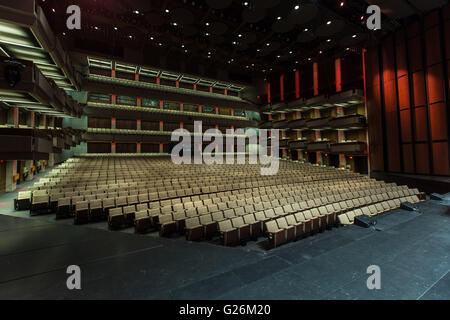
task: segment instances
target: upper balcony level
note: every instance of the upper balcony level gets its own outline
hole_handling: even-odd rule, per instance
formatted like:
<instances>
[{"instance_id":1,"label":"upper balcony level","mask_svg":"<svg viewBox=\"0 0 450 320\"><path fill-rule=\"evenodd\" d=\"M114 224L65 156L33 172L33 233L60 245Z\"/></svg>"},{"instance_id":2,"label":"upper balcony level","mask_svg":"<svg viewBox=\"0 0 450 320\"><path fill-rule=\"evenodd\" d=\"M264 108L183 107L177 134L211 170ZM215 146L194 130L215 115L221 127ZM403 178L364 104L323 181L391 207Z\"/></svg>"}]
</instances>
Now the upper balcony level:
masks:
<instances>
[{"instance_id":1,"label":"upper balcony level","mask_svg":"<svg viewBox=\"0 0 450 320\"><path fill-rule=\"evenodd\" d=\"M70 57L52 31L42 10L34 0L2 0L0 3L0 57L4 57L10 60L20 59L30 61L36 65L46 78L55 82L56 86L62 89L67 90L79 89L79 80L75 75Z\"/></svg>"},{"instance_id":2,"label":"upper balcony level","mask_svg":"<svg viewBox=\"0 0 450 320\"><path fill-rule=\"evenodd\" d=\"M257 106L250 102L241 98L240 93L246 88L240 85L207 79L141 66L132 65L120 62L91 57L87 57L89 69L89 74L84 78L83 85L83 89L88 91L107 92L114 86L118 94L152 98L162 100L174 100L204 104L218 105L228 107L237 107L250 110L258 111Z\"/></svg>"}]
</instances>

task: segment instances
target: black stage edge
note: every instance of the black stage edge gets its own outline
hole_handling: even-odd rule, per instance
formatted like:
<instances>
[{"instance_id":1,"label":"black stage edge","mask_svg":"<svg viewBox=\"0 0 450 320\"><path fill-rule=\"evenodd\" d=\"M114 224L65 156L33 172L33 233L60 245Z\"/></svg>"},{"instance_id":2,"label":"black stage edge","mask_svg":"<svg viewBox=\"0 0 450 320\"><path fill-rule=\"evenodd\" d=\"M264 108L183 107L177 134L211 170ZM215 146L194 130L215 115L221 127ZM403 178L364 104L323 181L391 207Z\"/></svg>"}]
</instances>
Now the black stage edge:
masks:
<instances>
[{"instance_id":1,"label":"black stage edge","mask_svg":"<svg viewBox=\"0 0 450 320\"><path fill-rule=\"evenodd\" d=\"M379 180L383 180L387 182L394 182L401 185L407 185L411 188L417 188L421 191L429 194L434 192L438 193L443 194L450 192L450 177L440 176L419 175L407 174L394 173L384 172L372 171L370 177Z\"/></svg>"}]
</instances>

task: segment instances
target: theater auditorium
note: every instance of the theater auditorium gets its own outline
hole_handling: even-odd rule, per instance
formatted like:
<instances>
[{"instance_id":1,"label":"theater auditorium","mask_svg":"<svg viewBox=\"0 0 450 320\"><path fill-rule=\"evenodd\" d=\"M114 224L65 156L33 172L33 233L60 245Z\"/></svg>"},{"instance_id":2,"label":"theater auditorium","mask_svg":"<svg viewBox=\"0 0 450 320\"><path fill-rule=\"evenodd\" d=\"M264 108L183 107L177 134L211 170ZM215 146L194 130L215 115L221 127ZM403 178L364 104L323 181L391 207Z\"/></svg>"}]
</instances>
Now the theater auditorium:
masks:
<instances>
[{"instance_id":1,"label":"theater auditorium","mask_svg":"<svg viewBox=\"0 0 450 320\"><path fill-rule=\"evenodd\" d=\"M146 0L1 0L0 9L0 299L289 300L450 300L450 101L450 6L446 0L308 0Z\"/></svg>"}]
</instances>

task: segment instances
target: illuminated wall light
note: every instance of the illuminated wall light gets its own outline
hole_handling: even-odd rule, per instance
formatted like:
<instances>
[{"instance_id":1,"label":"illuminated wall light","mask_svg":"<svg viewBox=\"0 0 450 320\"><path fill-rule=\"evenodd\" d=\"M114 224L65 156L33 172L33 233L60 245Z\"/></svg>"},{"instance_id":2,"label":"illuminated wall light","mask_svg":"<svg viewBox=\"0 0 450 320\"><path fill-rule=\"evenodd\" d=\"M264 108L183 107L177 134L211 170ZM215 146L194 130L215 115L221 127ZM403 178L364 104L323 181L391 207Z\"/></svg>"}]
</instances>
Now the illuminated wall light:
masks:
<instances>
[{"instance_id":1,"label":"illuminated wall light","mask_svg":"<svg viewBox=\"0 0 450 320\"><path fill-rule=\"evenodd\" d=\"M343 2L345 1L341 1L340 6L343 7L345 3Z\"/></svg>"},{"instance_id":2,"label":"illuminated wall light","mask_svg":"<svg viewBox=\"0 0 450 320\"><path fill-rule=\"evenodd\" d=\"M327 23L325 24L330 25L331 23L331 21L327 21Z\"/></svg>"},{"instance_id":3,"label":"illuminated wall light","mask_svg":"<svg viewBox=\"0 0 450 320\"><path fill-rule=\"evenodd\" d=\"M169 9L165 9L165 12L168 13L171 11Z\"/></svg>"},{"instance_id":4,"label":"illuminated wall light","mask_svg":"<svg viewBox=\"0 0 450 320\"><path fill-rule=\"evenodd\" d=\"M283 17L279 16L278 15L277 20L281 20L282 18Z\"/></svg>"},{"instance_id":5,"label":"illuminated wall light","mask_svg":"<svg viewBox=\"0 0 450 320\"><path fill-rule=\"evenodd\" d=\"M352 34L352 38L356 38L357 36L355 33L353 36Z\"/></svg>"},{"instance_id":6,"label":"illuminated wall light","mask_svg":"<svg viewBox=\"0 0 450 320\"><path fill-rule=\"evenodd\" d=\"M310 29L306 28L305 27L304 32L308 32L308 30Z\"/></svg>"},{"instance_id":7,"label":"illuminated wall light","mask_svg":"<svg viewBox=\"0 0 450 320\"><path fill-rule=\"evenodd\" d=\"M294 8L294 10L299 10L300 8L299 4L298 6L297 4Z\"/></svg>"}]
</instances>

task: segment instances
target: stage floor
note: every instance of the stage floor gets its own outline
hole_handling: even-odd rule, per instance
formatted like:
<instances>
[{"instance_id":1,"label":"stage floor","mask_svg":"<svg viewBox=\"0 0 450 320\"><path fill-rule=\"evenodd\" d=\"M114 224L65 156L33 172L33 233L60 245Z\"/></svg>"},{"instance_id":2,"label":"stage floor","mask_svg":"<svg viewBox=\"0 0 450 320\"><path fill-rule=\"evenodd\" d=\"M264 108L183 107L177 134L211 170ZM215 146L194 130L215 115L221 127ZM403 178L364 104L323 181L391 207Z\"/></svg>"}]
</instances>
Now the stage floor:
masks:
<instances>
[{"instance_id":1,"label":"stage floor","mask_svg":"<svg viewBox=\"0 0 450 320\"><path fill-rule=\"evenodd\" d=\"M377 230L352 226L336 228L271 250L265 250L253 241L246 246L230 248L207 242L192 243L180 238L159 238L156 233L145 235L132 234L131 228L120 233L106 230L106 223L78 226L72 225L70 220L54 221L54 215L25 218L26 212L7 211L5 206L1 207L0 224L0 299L450 299L450 230L449 201L427 201L419 204L420 212L410 212L399 209L378 217ZM68 265L78 265L81 269L81 290L68 290L66 286ZM366 283L368 278L367 267L375 264L381 268L381 290L368 290ZM13 194L0 195L0 203L4 201Z\"/></svg>"}]
</instances>

